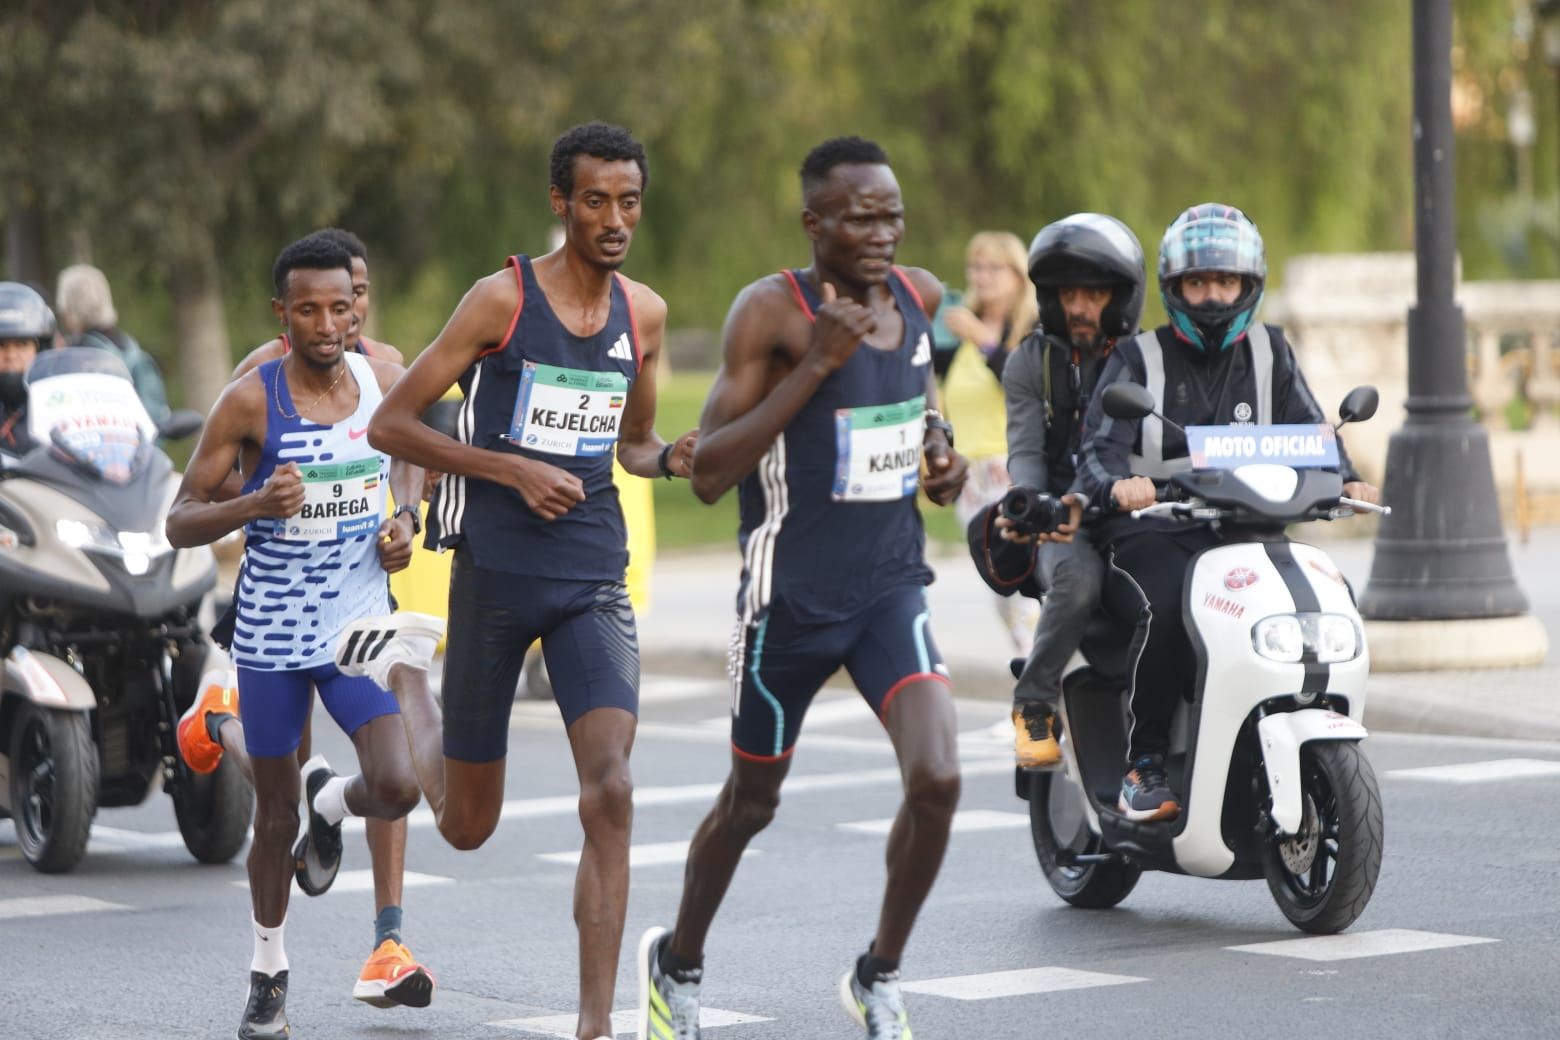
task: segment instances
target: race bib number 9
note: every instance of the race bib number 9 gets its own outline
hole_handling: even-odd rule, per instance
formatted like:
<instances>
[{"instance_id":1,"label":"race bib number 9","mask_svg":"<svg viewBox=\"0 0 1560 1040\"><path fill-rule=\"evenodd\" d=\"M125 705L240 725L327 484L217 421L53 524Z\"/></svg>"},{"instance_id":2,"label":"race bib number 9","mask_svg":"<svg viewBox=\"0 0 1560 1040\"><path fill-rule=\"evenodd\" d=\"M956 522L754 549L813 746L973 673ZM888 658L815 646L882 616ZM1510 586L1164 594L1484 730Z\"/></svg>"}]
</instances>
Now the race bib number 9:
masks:
<instances>
[{"instance_id":1,"label":"race bib number 9","mask_svg":"<svg viewBox=\"0 0 1560 1040\"><path fill-rule=\"evenodd\" d=\"M896 404L840 409L836 411L836 470L832 500L844 502L891 501L915 494L919 480L925 413L925 397L918 397Z\"/></svg>"},{"instance_id":2,"label":"race bib number 9","mask_svg":"<svg viewBox=\"0 0 1560 1040\"><path fill-rule=\"evenodd\" d=\"M336 464L312 464L301 467L305 500L300 512L285 521L285 537L294 540L317 541L337 540L377 532L383 510L383 490L381 483L380 459L376 457Z\"/></svg>"},{"instance_id":3,"label":"race bib number 9","mask_svg":"<svg viewBox=\"0 0 1560 1040\"><path fill-rule=\"evenodd\" d=\"M526 362L522 375L507 439L528 449L551 454L575 456L600 456L613 452L630 382L621 372L585 371Z\"/></svg>"}]
</instances>

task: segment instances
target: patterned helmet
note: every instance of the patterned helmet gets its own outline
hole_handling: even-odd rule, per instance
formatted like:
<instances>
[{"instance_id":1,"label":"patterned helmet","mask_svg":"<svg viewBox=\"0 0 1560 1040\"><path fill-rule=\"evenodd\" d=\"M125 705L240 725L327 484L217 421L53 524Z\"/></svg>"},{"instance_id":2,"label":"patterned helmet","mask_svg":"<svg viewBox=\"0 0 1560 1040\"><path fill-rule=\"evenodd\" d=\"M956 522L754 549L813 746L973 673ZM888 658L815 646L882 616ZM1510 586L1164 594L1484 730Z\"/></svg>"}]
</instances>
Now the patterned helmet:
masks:
<instances>
[{"instance_id":1,"label":"patterned helmet","mask_svg":"<svg viewBox=\"0 0 1560 1040\"><path fill-rule=\"evenodd\" d=\"M14 282L0 282L0 339L35 340L40 350L52 347L56 326L54 314L40 294L25 284Z\"/></svg>"},{"instance_id":2,"label":"patterned helmet","mask_svg":"<svg viewBox=\"0 0 1560 1040\"><path fill-rule=\"evenodd\" d=\"M1168 227L1161 243L1158 268L1161 297L1177 337L1201 351L1223 352L1239 341L1251 325L1264 292L1267 269L1262 238L1254 223L1237 208L1217 203L1204 203L1185 210ZM1180 294L1180 279L1187 274L1204 272L1229 272L1243 277L1242 294L1231 304L1209 301L1192 307Z\"/></svg>"}]
</instances>

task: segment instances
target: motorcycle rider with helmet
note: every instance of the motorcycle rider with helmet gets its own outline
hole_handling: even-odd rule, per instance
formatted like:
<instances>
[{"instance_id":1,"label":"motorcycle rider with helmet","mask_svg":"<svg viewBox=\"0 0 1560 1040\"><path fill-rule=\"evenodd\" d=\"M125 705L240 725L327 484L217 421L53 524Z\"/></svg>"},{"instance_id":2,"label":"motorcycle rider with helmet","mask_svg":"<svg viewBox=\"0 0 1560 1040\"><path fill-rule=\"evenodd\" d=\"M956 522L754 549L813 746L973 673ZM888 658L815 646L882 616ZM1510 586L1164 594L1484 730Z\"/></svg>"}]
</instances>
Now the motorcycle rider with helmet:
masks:
<instances>
[{"instance_id":1,"label":"motorcycle rider with helmet","mask_svg":"<svg viewBox=\"0 0 1560 1040\"><path fill-rule=\"evenodd\" d=\"M1186 209L1168 226L1159 249L1158 280L1169 323L1117 345L1087 413L1076 491L1110 510L1096 532L1110 567L1103 595L1104 606L1122 623L1136 628L1130 651L1130 726L1126 772L1116 810L1133 821L1172 820L1180 814L1180 801L1167 782L1165 759L1176 701L1190 692L1197 669L1182 615L1187 564L1194 555L1219 541L1209 526L1150 517L1134 520L1127 514L1155 503L1158 483L1192 467L1183 428L1194 425L1325 423L1326 417L1310 391L1281 328L1255 321L1267 274L1262 238L1255 224L1239 209L1209 202ZM1103 389L1116 382L1134 382L1150 390L1157 414L1138 420L1114 419L1103 413ZM1339 442L1345 497L1379 503L1379 489L1359 479Z\"/></svg>"},{"instance_id":2,"label":"motorcycle rider with helmet","mask_svg":"<svg viewBox=\"0 0 1560 1040\"><path fill-rule=\"evenodd\" d=\"M0 282L0 453L17 457L24 455L35 446L28 428L26 370L40 352L53 346L56 325L53 313L40 294L28 286L15 282Z\"/></svg>"},{"instance_id":3,"label":"motorcycle rider with helmet","mask_svg":"<svg viewBox=\"0 0 1560 1040\"><path fill-rule=\"evenodd\" d=\"M998 592L1044 593L1044 605L1031 650L1014 690L1013 718L1017 765L1029 769L1049 767L1060 760L1053 723L1062 672L1078 645L1100 595L1105 565L1087 528L1080 527L1081 500L1071 494L1086 408L1117 339L1136 334L1144 300L1145 264L1141 246L1132 231L1116 218L1096 213L1076 213L1041 228L1030 246L1028 268L1039 302L1040 326L1021 343L1009 360L1003 378L1007 410L1008 469L1013 486L1031 488L1062 502L1070 515L1053 532L1022 533L994 507L975 520L970 533L985 549L977 567ZM1006 556L1018 565L990 566L993 556ZM1014 559L1021 548L1033 554L1021 562ZM991 541L994 533L1010 546Z\"/></svg>"}]
</instances>

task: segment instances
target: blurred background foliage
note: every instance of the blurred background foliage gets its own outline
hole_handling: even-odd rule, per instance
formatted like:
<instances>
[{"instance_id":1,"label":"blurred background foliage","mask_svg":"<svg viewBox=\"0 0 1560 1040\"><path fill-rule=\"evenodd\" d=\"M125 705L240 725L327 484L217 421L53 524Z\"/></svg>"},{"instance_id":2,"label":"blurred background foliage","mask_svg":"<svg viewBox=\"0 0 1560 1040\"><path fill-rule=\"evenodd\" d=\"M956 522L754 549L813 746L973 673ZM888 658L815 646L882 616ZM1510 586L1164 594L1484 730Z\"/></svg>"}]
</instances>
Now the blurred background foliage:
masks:
<instances>
[{"instance_id":1,"label":"blurred background foliage","mask_svg":"<svg viewBox=\"0 0 1560 1040\"><path fill-rule=\"evenodd\" d=\"M808 261L798 222L798 162L823 137L854 132L878 139L891 155L907 199L909 232L900 257L961 284L963 247L973 230L1004 227L1028 239L1042 224L1077 209L1107 210L1131 224L1152 256L1163 227L1185 205L1213 199L1240 205L1262 226L1276 282L1286 257L1301 252L1399 250L1412 247L1410 12L1402 0L1203 0L919 0L860 5L839 0L575 0L564 6L517 0L11 0L0 11L0 217L5 229L7 274L48 285L64 264L85 258L108 271L124 325L162 360L176 398L199 408L212 401L235 357L271 336L269 263L285 242L327 223L353 228L371 247L376 334L413 354L432 338L468 285L512 252L547 249L546 156L557 133L594 117L627 125L646 143L652 168L646 208L628 270L668 298L673 329L717 329L734 292L759 274ZM1540 277L1560 273L1557 136L1560 53L1545 59L1545 15L1529 0L1455 0L1459 239L1465 278Z\"/></svg>"}]
</instances>

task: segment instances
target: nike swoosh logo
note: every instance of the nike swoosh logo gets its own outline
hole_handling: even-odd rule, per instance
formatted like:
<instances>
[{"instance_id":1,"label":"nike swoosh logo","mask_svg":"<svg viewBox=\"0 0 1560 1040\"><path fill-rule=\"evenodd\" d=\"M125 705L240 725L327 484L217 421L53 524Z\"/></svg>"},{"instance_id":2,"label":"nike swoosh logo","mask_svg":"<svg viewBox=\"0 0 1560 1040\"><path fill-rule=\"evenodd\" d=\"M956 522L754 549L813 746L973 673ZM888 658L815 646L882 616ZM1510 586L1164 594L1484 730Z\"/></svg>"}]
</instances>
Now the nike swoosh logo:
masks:
<instances>
[{"instance_id":1,"label":"nike swoosh logo","mask_svg":"<svg viewBox=\"0 0 1560 1040\"><path fill-rule=\"evenodd\" d=\"M366 434L368 428L364 428L359 430L353 430L349 428L348 435L350 439L358 439L362 437Z\"/></svg>"}]
</instances>

